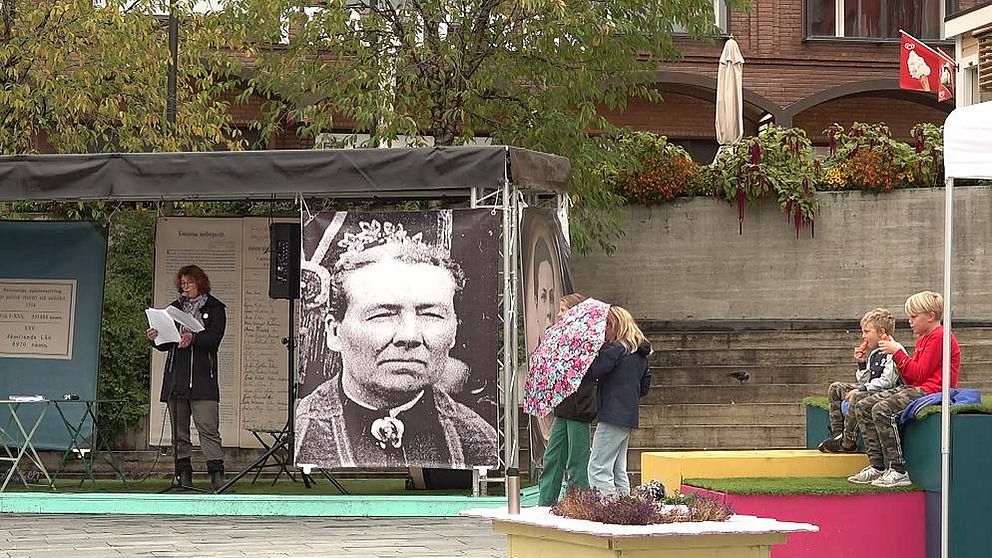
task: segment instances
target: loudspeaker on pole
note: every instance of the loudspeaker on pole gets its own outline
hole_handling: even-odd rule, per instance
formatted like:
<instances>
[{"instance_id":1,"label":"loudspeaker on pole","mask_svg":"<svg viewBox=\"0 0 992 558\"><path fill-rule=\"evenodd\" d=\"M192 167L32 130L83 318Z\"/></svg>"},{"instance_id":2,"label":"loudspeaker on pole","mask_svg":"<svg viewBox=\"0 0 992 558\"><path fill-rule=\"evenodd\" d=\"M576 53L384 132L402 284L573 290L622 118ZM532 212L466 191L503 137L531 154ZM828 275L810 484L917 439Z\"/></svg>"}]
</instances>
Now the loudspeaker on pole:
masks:
<instances>
[{"instance_id":1,"label":"loudspeaker on pole","mask_svg":"<svg viewBox=\"0 0 992 558\"><path fill-rule=\"evenodd\" d=\"M301 228L299 223L271 223L270 228L270 268L269 297L273 299L280 299L295 300L299 299L300 287L301 235Z\"/></svg>"}]
</instances>

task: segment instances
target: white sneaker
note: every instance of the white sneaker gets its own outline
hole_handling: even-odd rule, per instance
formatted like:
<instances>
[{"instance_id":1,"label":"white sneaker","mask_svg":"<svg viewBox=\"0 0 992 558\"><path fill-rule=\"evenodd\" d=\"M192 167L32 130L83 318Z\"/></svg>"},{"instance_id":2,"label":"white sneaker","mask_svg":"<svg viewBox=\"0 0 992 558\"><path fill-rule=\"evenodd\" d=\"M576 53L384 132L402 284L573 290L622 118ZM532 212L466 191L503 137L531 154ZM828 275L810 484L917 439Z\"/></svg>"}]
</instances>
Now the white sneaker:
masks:
<instances>
[{"instance_id":1,"label":"white sneaker","mask_svg":"<svg viewBox=\"0 0 992 558\"><path fill-rule=\"evenodd\" d=\"M891 488L905 486L910 486L912 483L907 472L901 473L891 468L886 470L882 476L871 482L873 486L884 488Z\"/></svg>"},{"instance_id":2,"label":"white sneaker","mask_svg":"<svg viewBox=\"0 0 992 558\"><path fill-rule=\"evenodd\" d=\"M852 476L848 477L847 481L858 484L869 484L882 477L885 471L879 470L870 465L868 465L857 474Z\"/></svg>"}]
</instances>

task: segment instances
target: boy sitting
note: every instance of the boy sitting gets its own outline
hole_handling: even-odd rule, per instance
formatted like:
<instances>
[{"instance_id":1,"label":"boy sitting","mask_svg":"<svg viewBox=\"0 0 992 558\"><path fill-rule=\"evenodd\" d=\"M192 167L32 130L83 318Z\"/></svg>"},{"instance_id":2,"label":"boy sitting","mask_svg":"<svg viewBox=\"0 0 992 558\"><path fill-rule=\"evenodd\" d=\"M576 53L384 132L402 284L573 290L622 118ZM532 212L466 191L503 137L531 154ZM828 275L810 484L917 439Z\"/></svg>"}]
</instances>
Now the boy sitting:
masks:
<instances>
[{"instance_id":1,"label":"boy sitting","mask_svg":"<svg viewBox=\"0 0 992 558\"><path fill-rule=\"evenodd\" d=\"M842 382L835 382L830 385L828 391L831 436L819 444L818 449L826 453L852 453L858 451L856 442L858 430L856 414L854 410L854 405L864 397L896 387L901 381L891 355L878 348L879 340L890 339L895 327L895 319L887 309L877 308L866 313L860 321L863 343L854 350L854 357L858 364L856 375L856 383ZM848 411L846 417L842 411L842 404L845 399L848 403Z\"/></svg>"},{"instance_id":2,"label":"boy sitting","mask_svg":"<svg viewBox=\"0 0 992 558\"><path fill-rule=\"evenodd\" d=\"M861 398L854 406L869 458L869 465L857 474L848 478L850 482L887 488L910 485L911 481L905 468L897 420L900 413L916 398L942 391L943 328L941 321L943 310L943 300L940 294L928 290L913 295L906 300L905 308L912 331L918 336L911 358L903 346L894 340L880 340L878 345L886 354L891 354L905 385ZM950 386L957 387L961 356L957 341L952 332L950 340ZM890 468L883 468L886 458Z\"/></svg>"}]
</instances>

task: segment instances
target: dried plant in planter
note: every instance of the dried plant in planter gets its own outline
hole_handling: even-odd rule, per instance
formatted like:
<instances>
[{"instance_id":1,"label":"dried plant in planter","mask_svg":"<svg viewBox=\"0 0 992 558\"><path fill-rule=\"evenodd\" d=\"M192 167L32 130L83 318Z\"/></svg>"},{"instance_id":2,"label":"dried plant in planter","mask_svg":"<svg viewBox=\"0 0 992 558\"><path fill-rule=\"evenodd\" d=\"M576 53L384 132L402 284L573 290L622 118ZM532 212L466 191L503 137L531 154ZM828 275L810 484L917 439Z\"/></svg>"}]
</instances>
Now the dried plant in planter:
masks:
<instances>
[{"instance_id":1,"label":"dried plant in planter","mask_svg":"<svg viewBox=\"0 0 992 558\"><path fill-rule=\"evenodd\" d=\"M656 500L658 493L650 487L636 490L630 495L604 495L596 490L583 490L572 486L567 492L561 501L551 509L551 513L564 517L593 521L609 524L632 525L646 525L663 523L707 521L723 521L732 516L733 512L723 503L717 500L700 496L680 497L681 504L674 508L662 509L660 499Z\"/></svg>"},{"instance_id":2,"label":"dried plant in planter","mask_svg":"<svg viewBox=\"0 0 992 558\"><path fill-rule=\"evenodd\" d=\"M662 515L662 523L717 521L724 521L733 516L733 511L723 502L711 497L689 495L684 505L677 506Z\"/></svg>"}]
</instances>

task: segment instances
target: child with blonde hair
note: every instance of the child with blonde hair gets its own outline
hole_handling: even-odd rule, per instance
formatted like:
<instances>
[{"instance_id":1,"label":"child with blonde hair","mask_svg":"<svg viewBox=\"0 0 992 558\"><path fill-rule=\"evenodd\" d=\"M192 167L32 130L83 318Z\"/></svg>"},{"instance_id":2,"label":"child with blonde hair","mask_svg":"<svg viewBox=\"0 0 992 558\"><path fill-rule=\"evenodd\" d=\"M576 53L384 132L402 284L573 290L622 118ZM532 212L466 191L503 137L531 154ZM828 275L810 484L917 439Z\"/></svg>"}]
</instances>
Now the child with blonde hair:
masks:
<instances>
[{"instance_id":1,"label":"child with blonde hair","mask_svg":"<svg viewBox=\"0 0 992 558\"><path fill-rule=\"evenodd\" d=\"M858 425L854 406L863 397L893 388L901 383L893 358L878 347L878 341L891 339L895 326L895 319L887 309L877 308L865 313L860 322L863 343L854 350L854 357L858 365L855 375L856 383L844 382L834 382L829 386L828 393L831 435L818 446L819 451L827 453L840 453L857 452ZM842 403L848 401L848 411L845 417L842 411Z\"/></svg>"},{"instance_id":2,"label":"child with blonde hair","mask_svg":"<svg viewBox=\"0 0 992 558\"><path fill-rule=\"evenodd\" d=\"M943 327L941 323L943 312L943 300L940 294L930 291L923 291L908 298L905 304L911 330L918 336L912 357L896 340L879 340L878 347L886 353L892 355L904 385L864 397L855 404L854 408L869 458L869 465L857 474L847 478L850 482L887 488L910 485L911 481L905 467L897 421L899 415L913 400L942 390L943 363ZM953 332L950 339L950 386L956 388L962 355Z\"/></svg>"},{"instance_id":3,"label":"child with blonde hair","mask_svg":"<svg viewBox=\"0 0 992 558\"><path fill-rule=\"evenodd\" d=\"M650 344L629 312L623 308L613 305L608 313L606 338L610 341L602 349L585 376L599 380L599 407L598 422L593 439L588 472L590 486L606 494L630 494L630 485L627 469L627 450L631 430L638 427L639 399L648 393L651 379L648 358L652 351Z\"/></svg>"}]
</instances>

